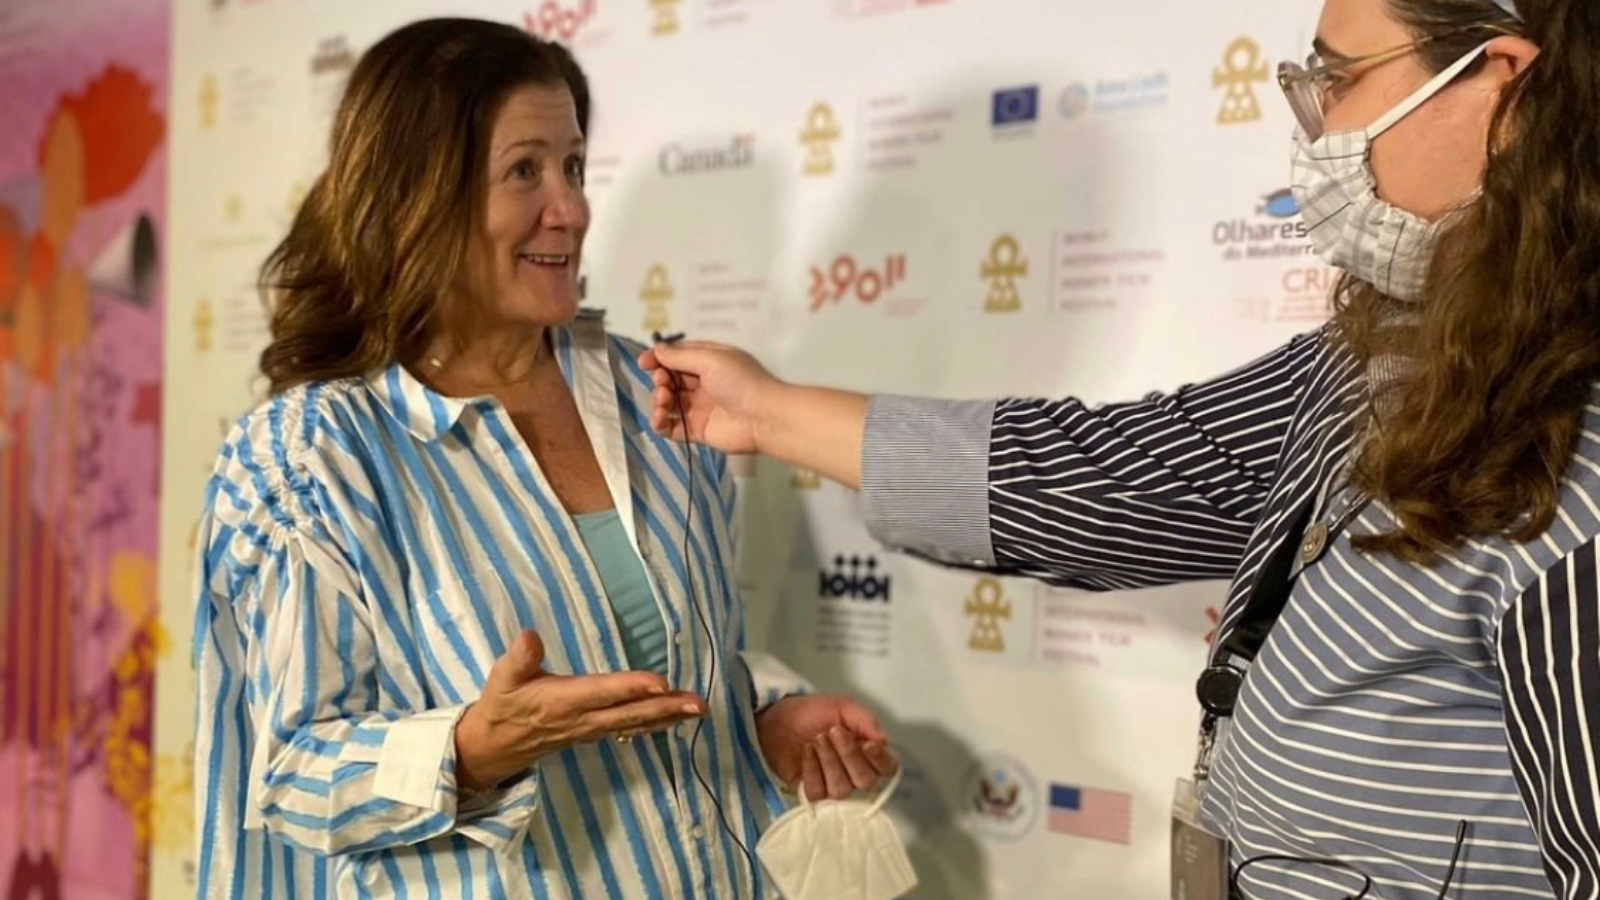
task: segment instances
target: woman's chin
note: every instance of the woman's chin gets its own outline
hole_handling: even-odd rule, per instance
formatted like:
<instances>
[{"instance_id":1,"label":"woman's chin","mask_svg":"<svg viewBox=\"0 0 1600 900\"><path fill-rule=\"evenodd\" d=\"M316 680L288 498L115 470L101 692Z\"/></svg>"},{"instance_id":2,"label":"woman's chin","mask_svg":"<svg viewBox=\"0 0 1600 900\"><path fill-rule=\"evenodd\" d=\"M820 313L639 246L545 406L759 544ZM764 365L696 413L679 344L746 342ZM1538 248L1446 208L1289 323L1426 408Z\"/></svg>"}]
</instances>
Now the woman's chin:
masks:
<instances>
[{"instance_id":1,"label":"woman's chin","mask_svg":"<svg viewBox=\"0 0 1600 900\"><path fill-rule=\"evenodd\" d=\"M524 284L514 300L505 306L510 317L533 324L557 325L573 321L580 306L578 287L574 283L565 285L546 285L535 291Z\"/></svg>"}]
</instances>

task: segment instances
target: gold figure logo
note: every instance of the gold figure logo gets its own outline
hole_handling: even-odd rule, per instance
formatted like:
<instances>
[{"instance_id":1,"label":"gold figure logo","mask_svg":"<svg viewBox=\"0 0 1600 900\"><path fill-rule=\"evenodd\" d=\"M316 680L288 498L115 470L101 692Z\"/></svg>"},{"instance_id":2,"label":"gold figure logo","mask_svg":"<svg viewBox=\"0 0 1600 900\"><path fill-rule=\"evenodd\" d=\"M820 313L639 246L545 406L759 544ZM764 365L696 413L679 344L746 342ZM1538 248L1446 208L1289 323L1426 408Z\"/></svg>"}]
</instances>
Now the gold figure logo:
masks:
<instances>
[{"instance_id":1,"label":"gold figure logo","mask_svg":"<svg viewBox=\"0 0 1600 900\"><path fill-rule=\"evenodd\" d=\"M1213 88L1225 88L1223 103L1217 118L1218 123L1224 125L1237 124L1259 120L1263 114L1253 85L1268 81L1268 64L1261 56L1261 49L1253 39L1241 36L1232 42L1224 53L1222 65L1213 71Z\"/></svg>"},{"instance_id":2,"label":"gold figure logo","mask_svg":"<svg viewBox=\"0 0 1600 900\"><path fill-rule=\"evenodd\" d=\"M661 331L669 328L668 305L674 299L674 291L666 270L661 264L651 266L639 294L646 307L644 326L645 331Z\"/></svg>"},{"instance_id":3,"label":"gold figure logo","mask_svg":"<svg viewBox=\"0 0 1600 900\"><path fill-rule=\"evenodd\" d=\"M828 104L818 102L809 112L805 128L800 134L800 139L806 150L804 172L806 176L823 176L831 174L836 167L832 149L834 142L838 140L841 133L834 111Z\"/></svg>"},{"instance_id":4,"label":"gold figure logo","mask_svg":"<svg viewBox=\"0 0 1600 900\"><path fill-rule=\"evenodd\" d=\"M193 319L196 353L206 353L212 349L215 320L209 300L202 298L199 303Z\"/></svg>"},{"instance_id":5,"label":"gold figure logo","mask_svg":"<svg viewBox=\"0 0 1600 900\"><path fill-rule=\"evenodd\" d=\"M1003 597L1003 589L1000 580L990 577L980 579L972 595L966 600L965 611L967 616L975 620L969 640L969 647L975 651L990 653L1003 653L1005 649L1004 635L1001 629L1001 622L1012 619L1012 605Z\"/></svg>"},{"instance_id":6,"label":"gold figure logo","mask_svg":"<svg viewBox=\"0 0 1600 900\"><path fill-rule=\"evenodd\" d=\"M984 309L990 313L1003 313L1019 311L1021 307L1021 297L1016 281L1028 275L1028 261L1023 257L1020 244L1013 235L1007 234L996 239L980 271L981 277L991 285Z\"/></svg>"},{"instance_id":7,"label":"gold figure logo","mask_svg":"<svg viewBox=\"0 0 1600 900\"><path fill-rule=\"evenodd\" d=\"M678 15L678 5L681 0L650 0L650 4L656 14L652 30L653 34L658 37L676 34L680 28L680 23Z\"/></svg>"},{"instance_id":8,"label":"gold figure logo","mask_svg":"<svg viewBox=\"0 0 1600 900\"><path fill-rule=\"evenodd\" d=\"M220 94L215 76L207 73L203 78L199 96L200 118L201 127L207 129L217 127L217 108Z\"/></svg>"},{"instance_id":9,"label":"gold figure logo","mask_svg":"<svg viewBox=\"0 0 1600 900\"><path fill-rule=\"evenodd\" d=\"M809 469L795 468L793 474L790 486L796 490L816 490L821 488L821 480L818 473Z\"/></svg>"}]
</instances>

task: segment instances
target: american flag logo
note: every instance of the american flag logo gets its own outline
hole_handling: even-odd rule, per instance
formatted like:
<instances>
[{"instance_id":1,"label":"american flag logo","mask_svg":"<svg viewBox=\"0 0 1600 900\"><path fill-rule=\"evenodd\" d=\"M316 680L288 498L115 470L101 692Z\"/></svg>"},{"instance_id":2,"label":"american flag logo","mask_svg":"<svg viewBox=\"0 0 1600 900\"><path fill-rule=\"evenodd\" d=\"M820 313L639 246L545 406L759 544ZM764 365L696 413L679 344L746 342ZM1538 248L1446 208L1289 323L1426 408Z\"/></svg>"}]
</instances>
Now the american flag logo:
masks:
<instances>
[{"instance_id":1,"label":"american flag logo","mask_svg":"<svg viewBox=\"0 0 1600 900\"><path fill-rule=\"evenodd\" d=\"M1131 844L1131 794L1076 786L1053 784L1050 790L1049 815L1049 828L1052 832L1122 845Z\"/></svg>"}]
</instances>

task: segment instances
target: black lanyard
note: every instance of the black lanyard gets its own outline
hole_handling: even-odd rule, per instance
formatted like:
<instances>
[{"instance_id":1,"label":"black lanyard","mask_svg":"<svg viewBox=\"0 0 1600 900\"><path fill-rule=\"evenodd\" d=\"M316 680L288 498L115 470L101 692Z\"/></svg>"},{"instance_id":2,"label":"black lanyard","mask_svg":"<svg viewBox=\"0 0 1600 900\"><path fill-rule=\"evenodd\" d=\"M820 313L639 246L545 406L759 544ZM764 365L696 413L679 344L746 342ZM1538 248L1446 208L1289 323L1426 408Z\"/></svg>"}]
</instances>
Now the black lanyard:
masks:
<instances>
[{"instance_id":1,"label":"black lanyard","mask_svg":"<svg viewBox=\"0 0 1600 900\"><path fill-rule=\"evenodd\" d=\"M1233 715L1246 670L1232 661L1237 659L1249 663L1255 659L1284 610L1292 593L1296 559L1301 553L1302 541L1322 504L1323 497L1335 494L1331 489L1326 495L1311 494L1292 516L1292 522L1284 537L1262 566L1239 617L1221 643L1223 661L1211 664L1200 675L1196 684L1196 695L1210 722ZM1370 501L1362 494L1348 506L1319 540L1329 543ZM1317 552L1321 553L1323 544L1319 542Z\"/></svg>"}]
</instances>

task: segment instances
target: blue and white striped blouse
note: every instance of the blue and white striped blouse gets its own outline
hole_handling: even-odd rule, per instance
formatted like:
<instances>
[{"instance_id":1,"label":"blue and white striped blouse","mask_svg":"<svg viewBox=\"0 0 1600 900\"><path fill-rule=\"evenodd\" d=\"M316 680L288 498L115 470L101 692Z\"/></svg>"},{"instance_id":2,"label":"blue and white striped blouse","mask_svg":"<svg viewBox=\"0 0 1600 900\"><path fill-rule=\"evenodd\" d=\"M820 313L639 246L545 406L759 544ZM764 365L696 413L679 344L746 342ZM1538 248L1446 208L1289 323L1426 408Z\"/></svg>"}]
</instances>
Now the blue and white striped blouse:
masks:
<instances>
[{"instance_id":1,"label":"blue and white striped blouse","mask_svg":"<svg viewBox=\"0 0 1600 900\"><path fill-rule=\"evenodd\" d=\"M202 520L194 656L199 682L195 765L199 838L198 896L207 900L354 898L577 900L752 899L772 893L744 855L783 803L761 755L752 718L757 705L802 687L781 665L743 658L741 609L732 571L733 483L722 455L667 443L648 428L650 380L635 363L640 348L606 335L600 316L586 312L552 341L630 539L644 562L669 634L667 676L674 687L707 696L711 708L694 763L715 791L738 842L725 833L710 795L690 775L691 725L670 735L673 779L646 741L579 746L544 758L529 773L483 798L460 799L455 785L453 728L510 640L523 628L541 633L552 673L589 674L627 669L618 630L599 577L576 528L497 401L439 396L397 366L372 376L292 388L243 418L221 451ZM706 636L690 603L690 577L712 631ZM696 469L697 496L688 496L688 465Z\"/></svg>"}]
</instances>

